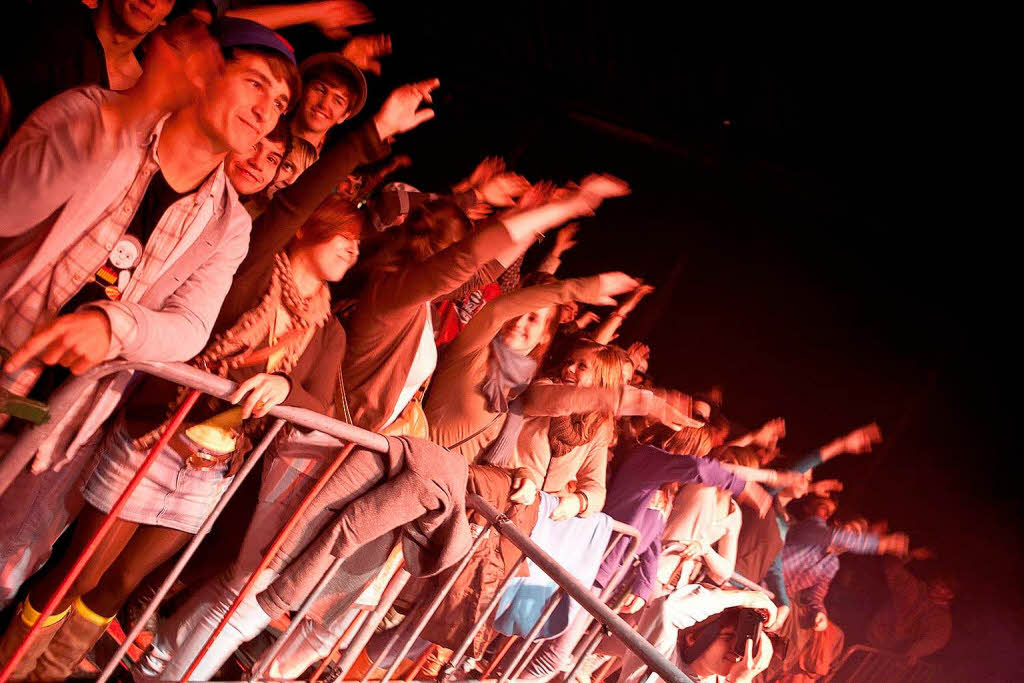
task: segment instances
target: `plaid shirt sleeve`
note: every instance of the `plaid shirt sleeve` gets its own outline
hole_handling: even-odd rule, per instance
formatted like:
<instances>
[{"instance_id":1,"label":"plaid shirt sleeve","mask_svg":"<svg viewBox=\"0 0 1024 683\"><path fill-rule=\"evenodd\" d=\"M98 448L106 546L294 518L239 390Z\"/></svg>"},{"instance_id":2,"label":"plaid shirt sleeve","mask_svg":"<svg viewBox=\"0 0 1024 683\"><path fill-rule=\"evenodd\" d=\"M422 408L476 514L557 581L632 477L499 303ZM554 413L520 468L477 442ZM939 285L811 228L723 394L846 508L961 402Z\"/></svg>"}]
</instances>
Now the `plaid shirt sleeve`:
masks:
<instances>
[{"instance_id":1,"label":"plaid shirt sleeve","mask_svg":"<svg viewBox=\"0 0 1024 683\"><path fill-rule=\"evenodd\" d=\"M808 605L816 612L819 611L827 615L827 611L824 602L830 587L832 575L823 575L802 593Z\"/></svg>"},{"instance_id":2,"label":"plaid shirt sleeve","mask_svg":"<svg viewBox=\"0 0 1024 683\"><path fill-rule=\"evenodd\" d=\"M871 533L861 534L856 532L839 529L831 529L831 536L828 545L836 546L855 554L862 554L866 555L878 553L879 535Z\"/></svg>"}]
</instances>

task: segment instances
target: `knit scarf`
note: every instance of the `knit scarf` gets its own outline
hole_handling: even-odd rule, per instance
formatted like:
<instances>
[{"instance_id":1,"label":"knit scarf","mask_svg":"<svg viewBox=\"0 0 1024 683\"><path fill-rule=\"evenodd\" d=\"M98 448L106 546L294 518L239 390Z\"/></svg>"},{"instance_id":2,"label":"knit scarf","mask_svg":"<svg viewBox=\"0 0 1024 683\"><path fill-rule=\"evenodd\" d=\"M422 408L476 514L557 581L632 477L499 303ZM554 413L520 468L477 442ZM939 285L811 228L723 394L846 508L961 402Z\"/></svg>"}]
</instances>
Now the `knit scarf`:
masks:
<instances>
[{"instance_id":1,"label":"knit scarf","mask_svg":"<svg viewBox=\"0 0 1024 683\"><path fill-rule=\"evenodd\" d=\"M482 385L481 390L487 400L487 408L491 413L506 413L509 408L509 396L515 398L527 388L537 368L537 362L531 358L509 349L498 335L490 342L490 354L488 362L488 374Z\"/></svg>"},{"instance_id":2,"label":"knit scarf","mask_svg":"<svg viewBox=\"0 0 1024 683\"><path fill-rule=\"evenodd\" d=\"M575 448L590 442L594 436L596 431L595 427L601 423L603 416L597 413L575 413L568 416L552 417L549 422L548 439L552 458L562 457Z\"/></svg>"},{"instance_id":3,"label":"knit scarf","mask_svg":"<svg viewBox=\"0 0 1024 683\"><path fill-rule=\"evenodd\" d=\"M275 371L286 373L291 371L307 346L311 331L324 325L330 315L330 293L325 284L309 298L302 297L294 281L290 261L283 251L274 256L274 267L268 289L256 305L240 316L233 326L216 336L201 354L189 363L225 378L231 370L250 365L266 363L269 339L275 324L279 307L283 307L291 319L294 328L279 338L272 351L284 353ZM182 403L191 390L185 387L179 387L178 396L169 408L168 417L160 426L135 440L135 446L141 450L151 447L160 437L170 417ZM213 404L219 399L210 399Z\"/></svg>"}]
</instances>

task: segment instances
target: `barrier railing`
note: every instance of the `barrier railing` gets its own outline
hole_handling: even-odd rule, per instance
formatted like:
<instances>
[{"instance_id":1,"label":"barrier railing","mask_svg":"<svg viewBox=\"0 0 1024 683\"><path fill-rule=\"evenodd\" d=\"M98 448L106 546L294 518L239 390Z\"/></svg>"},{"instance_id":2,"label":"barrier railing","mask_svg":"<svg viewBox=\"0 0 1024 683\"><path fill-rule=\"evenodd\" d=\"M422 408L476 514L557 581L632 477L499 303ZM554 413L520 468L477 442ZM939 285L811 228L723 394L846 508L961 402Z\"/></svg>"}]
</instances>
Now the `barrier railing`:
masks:
<instances>
[{"instance_id":1,"label":"barrier railing","mask_svg":"<svg viewBox=\"0 0 1024 683\"><path fill-rule=\"evenodd\" d=\"M589 586L583 586L506 517L483 499L470 495L468 502L488 522L470 551L435 597L418 611L411 627L399 628L376 661L382 661L397 647L394 660L383 678L389 681L483 539L488 528L502 535L523 553L515 567L529 558L560 587L505 667L498 682L504 683L522 671L541 645L535 638L564 595L573 599L600 623L600 629L619 639L667 683L686 683L687 677L625 622L606 602L629 569L639 538L635 530L622 524L615 527L614 543L623 536L631 538L626 559L602 595L595 595ZM99 683L108 681L234 494L239 490L285 422L310 430L318 431L348 443L330 462L270 546L259 569L253 575L181 680L187 680L215 638L253 587L257 577L319 491L325 485L355 445L383 454L389 448L386 437L305 409L277 406L268 413L274 420L194 537L185 547L151 601L99 677ZM94 551L168 439L178 427L201 392L223 400L235 390L235 383L182 363L148 363L116 361L98 367L65 383L50 400L51 413L58 417L70 409L84 392L93 390L102 379L121 372L143 372L194 389L111 510L87 549ZM403 570L392 578L376 607L338 639L337 647L347 646L336 671L347 673L409 578ZM59 419L24 431L0 462L0 496L32 460L37 450L59 424ZM90 552L84 553L37 618L36 624L0 672L0 683L7 681L43 624L64 597L89 560ZM337 560L293 617L291 625L253 668L251 680L262 675L342 564ZM465 663L465 655L477 632L485 625L510 580L506 580L442 671L444 679L453 677ZM592 635L585 647L577 647L578 652L596 646L597 635ZM483 679L500 664L501 657L495 657ZM321 665L316 677L322 676L325 665Z\"/></svg>"},{"instance_id":2,"label":"barrier railing","mask_svg":"<svg viewBox=\"0 0 1024 683\"><path fill-rule=\"evenodd\" d=\"M931 683L943 680L938 669L935 665L923 661L911 662L906 656L882 650L865 645L855 645L846 649L834 671L822 680L827 683L886 683L890 681L901 681L901 683Z\"/></svg>"},{"instance_id":3,"label":"barrier railing","mask_svg":"<svg viewBox=\"0 0 1024 683\"><path fill-rule=\"evenodd\" d=\"M471 550L429 603L412 613L396 630L372 663L363 679L394 653L394 661L385 671L382 682L391 679L425 627L457 581L489 532L504 534L511 522L481 498L471 495L467 504L487 519L488 523L478 532ZM524 548L513 542L524 553L510 570L488 605L466 633L442 670L440 679L451 679L466 663L466 654L477 635L486 625L514 576L517 568L528 559L535 559L533 548ZM530 661L531 649L535 652L541 643L537 637L566 593L563 587L549 598L543 611L516 651L510 654L511 662L505 665L499 681L506 681L518 674ZM333 667L332 674L343 677L348 673L397 595L397 591L393 596L382 597L375 614L366 620L339 663ZM605 600L623 579L635 555L640 538L635 528L617 522L612 525L613 535L605 552L605 557L622 538L629 538L623 563L598 599ZM264 656L260 665L254 668L252 677L257 678L267 669L304 613L301 607L290 628ZM510 640L504 652L492 658L490 666L483 672L485 677L493 671L514 642ZM318 597L314 592L302 607L311 606ZM561 585L557 577L550 577Z\"/></svg>"}]
</instances>

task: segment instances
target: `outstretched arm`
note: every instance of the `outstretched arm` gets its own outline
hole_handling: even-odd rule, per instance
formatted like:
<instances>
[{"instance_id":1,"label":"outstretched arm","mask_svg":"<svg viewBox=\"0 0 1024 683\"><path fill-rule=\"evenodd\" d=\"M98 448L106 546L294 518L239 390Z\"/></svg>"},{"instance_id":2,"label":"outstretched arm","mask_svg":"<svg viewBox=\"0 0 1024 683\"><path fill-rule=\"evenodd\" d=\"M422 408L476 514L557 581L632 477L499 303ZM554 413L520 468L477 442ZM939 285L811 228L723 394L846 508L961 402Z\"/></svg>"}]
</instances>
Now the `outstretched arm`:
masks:
<instances>
[{"instance_id":1,"label":"outstretched arm","mask_svg":"<svg viewBox=\"0 0 1024 683\"><path fill-rule=\"evenodd\" d=\"M488 344L508 321L548 307L577 300L606 306L609 298L630 290L636 286L636 280L623 273L606 273L595 276L566 280L517 290L500 296L487 304L473 317L452 343L446 353L455 356L471 352Z\"/></svg>"},{"instance_id":2,"label":"outstretched arm","mask_svg":"<svg viewBox=\"0 0 1024 683\"><path fill-rule=\"evenodd\" d=\"M654 287L647 285L641 285L627 299L620 304L614 312L607 317L595 331L593 337L594 341L603 344L609 344L616 336L618 330L626 318L635 308L644 297L654 291Z\"/></svg>"},{"instance_id":3,"label":"outstretched arm","mask_svg":"<svg viewBox=\"0 0 1024 683\"><path fill-rule=\"evenodd\" d=\"M248 19L275 30L303 24L313 24L333 41L348 36L347 27L373 22L374 18L371 12L361 3L354 0L322 0L318 1L289 4L272 4L228 10L225 14L234 17Z\"/></svg>"}]
</instances>

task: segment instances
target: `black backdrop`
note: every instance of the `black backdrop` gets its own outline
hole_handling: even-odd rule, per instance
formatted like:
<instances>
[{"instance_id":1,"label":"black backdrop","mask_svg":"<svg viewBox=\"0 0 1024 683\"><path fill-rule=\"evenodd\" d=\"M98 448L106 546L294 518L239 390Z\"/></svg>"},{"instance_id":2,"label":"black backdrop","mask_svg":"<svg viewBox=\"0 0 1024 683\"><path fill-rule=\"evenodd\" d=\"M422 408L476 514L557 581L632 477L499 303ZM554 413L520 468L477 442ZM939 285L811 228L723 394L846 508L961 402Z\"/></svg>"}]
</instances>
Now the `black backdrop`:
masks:
<instances>
[{"instance_id":1,"label":"black backdrop","mask_svg":"<svg viewBox=\"0 0 1024 683\"><path fill-rule=\"evenodd\" d=\"M877 419L888 438L875 454L845 457L823 470L847 482L842 505L911 532L914 543L932 545L961 578L954 640L941 657L951 680L1010 680L1024 673L1022 662L1021 515L1013 440L1017 424L997 391L1016 373L1007 305L1013 273L979 213L960 213L972 169L962 156L984 131L960 116L973 106L964 61L926 17L859 8L846 15L709 16L653 3L371 3L380 29L392 33L395 51L381 79L371 78L370 110L395 83L438 76L437 118L399 142L415 163L400 179L433 190L464 176L483 155L501 154L530 179L567 180L601 169L629 180L634 195L609 203L583 225L580 245L566 258L565 275L623 269L660 286L622 331L627 342L641 335L653 346L652 371L662 382L692 391L722 384L727 414L746 425L783 415L789 427L788 453L803 452L852 427ZM288 34L306 52L327 46L314 32L299 30Z\"/></svg>"}]
</instances>

